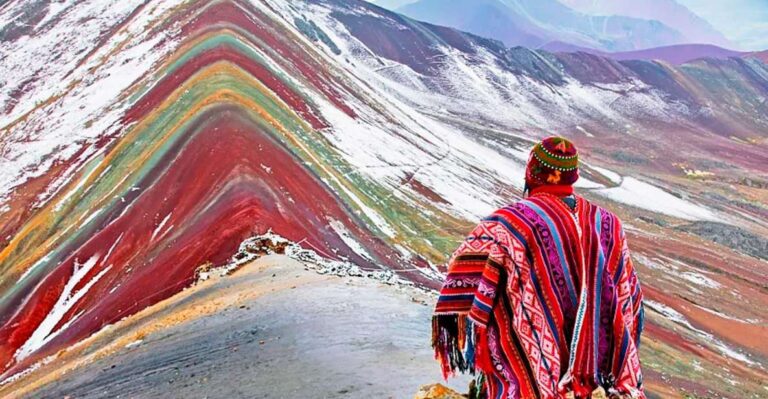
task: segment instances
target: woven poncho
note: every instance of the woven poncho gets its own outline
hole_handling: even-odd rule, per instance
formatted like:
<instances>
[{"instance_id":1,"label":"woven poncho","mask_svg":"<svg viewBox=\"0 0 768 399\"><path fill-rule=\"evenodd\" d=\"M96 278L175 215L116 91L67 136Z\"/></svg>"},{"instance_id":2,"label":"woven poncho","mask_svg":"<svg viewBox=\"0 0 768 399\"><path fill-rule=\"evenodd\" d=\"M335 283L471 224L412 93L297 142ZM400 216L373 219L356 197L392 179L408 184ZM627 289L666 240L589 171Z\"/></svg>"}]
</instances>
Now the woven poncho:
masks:
<instances>
[{"instance_id":1,"label":"woven poncho","mask_svg":"<svg viewBox=\"0 0 768 399\"><path fill-rule=\"evenodd\" d=\"M576 209L572 210L558 197L544 192L497 211L482 221L469 235L450 260L447 277L439 297L433 320L433 345L446 377L456 371L482 373L486 398L564 398L569 391L579 398L586 398L600 385L610 394L644 398L638 348L643 319L642 294L630 257L621 223L617 216L576 196Z\"/></svg>"}]
</instances>

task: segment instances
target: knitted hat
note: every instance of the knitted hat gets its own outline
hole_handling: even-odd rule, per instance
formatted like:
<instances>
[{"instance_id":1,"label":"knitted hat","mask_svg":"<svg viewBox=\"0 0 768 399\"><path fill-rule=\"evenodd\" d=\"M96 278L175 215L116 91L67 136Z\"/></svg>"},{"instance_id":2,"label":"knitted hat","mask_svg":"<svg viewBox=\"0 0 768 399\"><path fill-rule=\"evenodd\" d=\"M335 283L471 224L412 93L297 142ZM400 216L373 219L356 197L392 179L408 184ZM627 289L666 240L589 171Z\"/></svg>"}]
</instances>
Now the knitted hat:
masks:
<instances>
[{"instance_id":1,"label":"knitted hat","mask_svg":"<svg viewBox=\"0 0 768 399\"><path fill-rule=\"evenodd\" d=\"M574 144L570 141L561 137L549 137L535 145L531 152L526 170L526 182L528 187L532 189L544 185L572 186L579 178L578 163L578 151Z\"/></svg>"}]
</instances>

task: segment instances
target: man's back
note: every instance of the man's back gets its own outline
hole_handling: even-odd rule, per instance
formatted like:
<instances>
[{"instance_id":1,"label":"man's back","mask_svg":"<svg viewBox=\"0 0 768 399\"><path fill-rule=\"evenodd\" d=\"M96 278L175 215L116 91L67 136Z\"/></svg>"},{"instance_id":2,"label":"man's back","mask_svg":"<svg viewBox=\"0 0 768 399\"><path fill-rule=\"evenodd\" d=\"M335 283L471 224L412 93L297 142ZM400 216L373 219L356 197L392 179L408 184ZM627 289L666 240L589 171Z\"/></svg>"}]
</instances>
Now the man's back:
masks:
<instances>
[{"instance_id":1,"label":"man's back","mask_svg":"<svg viewBox=\"0 0 768 399\"><path fill-rule=\"evenodd\" d=\"M434 326L434 346L446 372L476 370L483 372L487 397L524 398L558 398L571 391L585 398L599 385L609 393L642 396L642 382L637 347L642 324L642 296L632 265L620 221L615 215L576 195L571 207L559 188L554 190L540 189L524 200L496 211L480 223L451 258L448 275L436 308Z\"/></svg>"}]
</instances>

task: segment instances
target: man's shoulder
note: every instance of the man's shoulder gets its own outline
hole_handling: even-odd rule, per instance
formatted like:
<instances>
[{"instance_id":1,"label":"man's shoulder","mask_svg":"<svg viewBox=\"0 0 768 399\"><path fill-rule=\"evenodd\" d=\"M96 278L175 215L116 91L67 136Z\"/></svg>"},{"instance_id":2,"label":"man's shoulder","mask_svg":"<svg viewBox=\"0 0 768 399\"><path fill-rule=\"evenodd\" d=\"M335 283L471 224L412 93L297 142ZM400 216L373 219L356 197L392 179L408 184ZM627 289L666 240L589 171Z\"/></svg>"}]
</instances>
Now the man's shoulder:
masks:
<instances>
[{"instance_id":1,"label":"man's shoulder","mask_svg":"<svg viewBox=\"0 0 768 399\"><path fill-rule=\"evenodd\" d=\"M491 213L485 217L481 219L483 223L497 223L507 221L511 219L518 218L521 216L520 210L524 205L524 200L520 200L498 208Z\"/></svg>"},{"instance_id":2,"label":"man's shoulder","mask_svg":"<svg viewBox=\"0 0 768 399\"><path fill-rule=\"evenodd\" d=\"M525 204L524 199L497 209L485 217L481 219L480 226L486 230L494 232L494 235L508 237L510 239L525 240L529 231L524 226L529 225L532 209Z\"/></svg>"},{"instance_id":3,"label":"man's shoulder","mask_svg":"<svg viewBox=\"0 0 768 399\"><path fill-rule=\"evenodd\" d=\"M508 221L512 219L525 219L529 217L529 212L535 212L533 207L540 209L535 201L544 199L534 197L532 198L524 198L497 209L482 220L492 223L502 221ZM622 226L621 218L612 211L606 208L596 204L583 197L577 195L576 197L582 206L587 208L586 210L588 214L595 214L599 212L603 220L610 220Z\"/></svg>"},{"instance_id":4,"label":"man's shoulder","mask_svg":"<svg viewBox=\"0 0 768 399\"><path fill-rule=\"evenodd\" d=\"M582 205L589 207L589 214L596 214L599 212L601 220L605 221L609 221L616 225L620 227L624 225L623 224L621 218L615 213L609 209L606 208L593 203L585 198L581 197Z\"/></svg>"},{"instance_id":5,"label":"man's shoulder","mask_svg":"<svg viewBox=\"0 0 768 399\"><path fill-rule=\"evenodd\" d=\"M522 198L524 199L517 200L497 209L481 220L485 223L502 223L507 225L511 222L520 221L528 221L534 216L538 208L533 198Z\"/></svg>"}]
</instances>

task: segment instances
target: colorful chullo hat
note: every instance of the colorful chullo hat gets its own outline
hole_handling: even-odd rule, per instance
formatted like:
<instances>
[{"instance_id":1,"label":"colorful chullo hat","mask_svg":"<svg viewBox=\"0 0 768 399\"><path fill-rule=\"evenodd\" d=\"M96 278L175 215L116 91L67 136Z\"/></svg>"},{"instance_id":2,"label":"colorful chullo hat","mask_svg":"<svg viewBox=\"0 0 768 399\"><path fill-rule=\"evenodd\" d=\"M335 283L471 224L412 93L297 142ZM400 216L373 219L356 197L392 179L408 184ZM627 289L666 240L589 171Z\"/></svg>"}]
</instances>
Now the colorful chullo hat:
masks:
<instances>
[{"instance_id":1,"label":"colorful chullo hat","mask_svg":"<svg viewBox=\"0 0 768 399\"><path fill-rule=\"evenodd\" d=\"M531 152L526 170L526 183L530 189L545 185L571 186L579 179L578 160L578 150L572 142L562 137L548 137L535 145Z\"/></svg>"}]
</instances>

